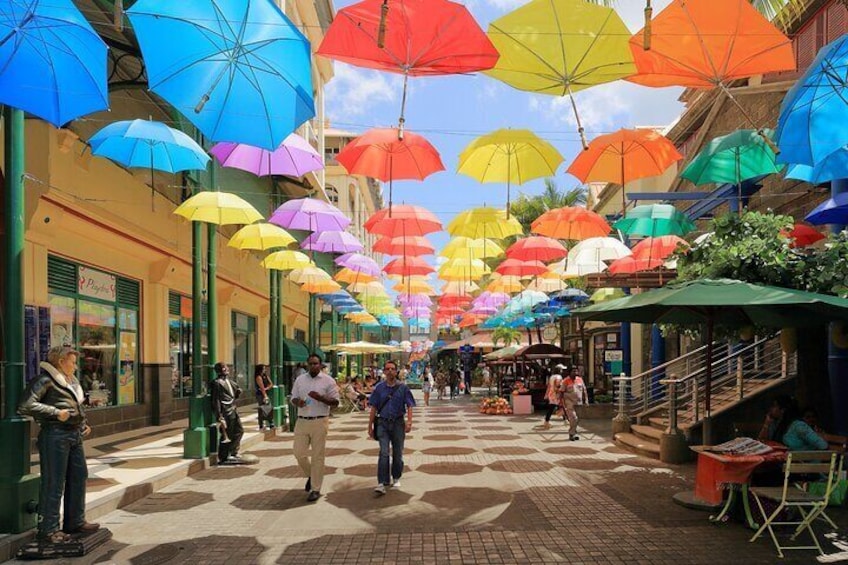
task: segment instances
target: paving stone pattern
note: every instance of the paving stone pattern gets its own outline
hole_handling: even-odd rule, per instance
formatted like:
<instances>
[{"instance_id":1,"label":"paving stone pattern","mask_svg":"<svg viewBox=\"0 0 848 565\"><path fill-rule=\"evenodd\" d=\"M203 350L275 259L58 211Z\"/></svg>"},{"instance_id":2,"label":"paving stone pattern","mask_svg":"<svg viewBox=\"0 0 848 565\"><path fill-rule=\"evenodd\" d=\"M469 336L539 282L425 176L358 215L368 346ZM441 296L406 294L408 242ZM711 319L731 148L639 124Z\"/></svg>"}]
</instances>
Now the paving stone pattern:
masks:
<instances>
[{"instance_id":1,"label":"paving stone pattern","mask_svg":"<svg viewBox=\"0 0 848 565\"><path fill-rule=\"evenodd\" d=\"M563 426L540 430L541 417L480 416L471 398L452 401L431 401L434 406L416 411L414 432L408 440L402 488L375 496L377 444L366 437L367 414L340 415L331 419L322 499L315 503L307 503L304 480L290 450L291 434L279 433L251 451L262 458L257 466L213 468L190 477L100 519L115 534L112 541L78 563L128 563L139 565L190 563L315 565L402 564L519 564L530 563L609 564L777 564L777 554L767 538L749 544L751 532L736 522L713 526L705 514L675 505L670 498L675 492L692 489L694 465L670 467L613 447L608 438L608 422L581 422L580 441L571 443ZM817 562L813 552L794 552L781 562L789 564ZM848 512L831 510L843 533L848 531ZM827 552L835 554L841 549L822 537ZM844 560L848 563L848 540L840 539Z\"/></svg>"}]
</instances>

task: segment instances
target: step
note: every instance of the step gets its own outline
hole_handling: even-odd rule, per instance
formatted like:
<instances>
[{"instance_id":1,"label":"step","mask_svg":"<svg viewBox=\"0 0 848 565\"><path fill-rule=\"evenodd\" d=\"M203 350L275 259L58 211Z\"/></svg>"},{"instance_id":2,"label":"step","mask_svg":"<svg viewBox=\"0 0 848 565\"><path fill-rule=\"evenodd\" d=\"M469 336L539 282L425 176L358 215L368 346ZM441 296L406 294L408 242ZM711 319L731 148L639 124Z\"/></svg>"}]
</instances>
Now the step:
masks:
<instances>
[{"instance_id":1,"label":"step","mask_svg":"<svg viewBox=\"0 0 848 565\"><path fill-rule=\"evenodd\" d=\"M614 435L614 440L617 445L637 454L654 459L659 459L660 455L660 447L659 442L650 441L631 433L619 433Z\"/></svg>"},{"instance_id":2,"label":"step","mask_svg":"<svg viewBox=\"0 0 848 565\"><path fill-rule=\"evenodd\" d=\"M664 433L664 429L660 429L652 426L640 425L632 425L631 430L633 434L642 438L648 441L654 441L659 442L661 437Z\"/></svg>"}]
</instances>

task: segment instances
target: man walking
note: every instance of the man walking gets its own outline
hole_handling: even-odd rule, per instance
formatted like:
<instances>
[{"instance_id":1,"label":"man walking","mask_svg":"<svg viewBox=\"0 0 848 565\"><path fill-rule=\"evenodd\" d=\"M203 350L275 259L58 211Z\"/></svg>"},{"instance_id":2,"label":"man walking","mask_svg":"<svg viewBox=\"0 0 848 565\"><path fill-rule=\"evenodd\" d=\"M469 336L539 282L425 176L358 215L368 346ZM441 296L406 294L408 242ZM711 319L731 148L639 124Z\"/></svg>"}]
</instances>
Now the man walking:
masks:
<instances>
[{"instance_id":1,"label":"man walking","mask_svg":"<svg viewBox=\"0 0 848 565\"><path fill-rule=\"evenodd\" d=\"M211 383L210 391L213 414L221 428L220 441L218 451L219 464L226 465L243 463L239 454L240 444L243 434L243 427L237 409L236 402L242 391L238 384L229 379L229 367L222 363L215 363L214 368L216 379Z\"/></svg>"},{"instance_id":2,"label":"man walking","mask_svg":"<svg viewBox=\"0 0 848 565\"><path fill-rule=\"evenodd\" d=\"M386 486L400 487L400 480L403 470L403 452L405 435L411 431L415 402L411 392L407 385L397 380L398 367L396 362L389 360L384 365L383 371L385 379L376 386L370 398L371 408L368 429L369 438L378 438L380 449L378 463L378 484L374 491L379 495L386 494ZM391 447L391 469L389 464L390 455Z\"/></svg>"},{"instance_id":3,"label":"man walking","mask_svg":"<svg viewBox=\"0 0 848 565\"><path fill-rule=\"evenodd\" d=\"M329 417L330 409L339 405L339 394L337 384L330 376L323 372L321 359L314 353L307 358L308 372L299 375L293 385L291 403L299 408L294 433L293 452L298 463L307 478L305 490L308 494L307 500L311 502L318 500L323 481L326 438L329 426ZM308 454L311 445L311 460Z\"/></svg>"}]
</instances>

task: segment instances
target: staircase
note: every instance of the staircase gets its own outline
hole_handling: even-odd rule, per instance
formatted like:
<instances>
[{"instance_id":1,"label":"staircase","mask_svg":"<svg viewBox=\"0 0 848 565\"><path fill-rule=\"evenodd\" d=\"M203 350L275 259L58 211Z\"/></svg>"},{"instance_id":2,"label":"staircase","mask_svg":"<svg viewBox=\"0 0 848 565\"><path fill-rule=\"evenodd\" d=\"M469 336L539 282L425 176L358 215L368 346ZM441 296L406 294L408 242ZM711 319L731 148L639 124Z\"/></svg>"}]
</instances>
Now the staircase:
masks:
<instances>
[{"instance_id":1,"label":"staircase","mask_svg":"<svg viewBox=\"0 0 848 565\"><path fill-rule=\"evenodd\" d=\"M660 459L660 436L671 427L676 427L691 439L699 429L707 412L706 345L695 350L636 376L617 378L616 399L619 411L615 419L633 422L629 433L615 433L615 442L620 446L644 456ZM788 355L782 352L778 334L758 339L742 348L716 342L713 346L711 369L709 411L713 420L730 410L763 394L795 377L797 373L797 360L795 355Z\"/></svg>"}]
</instances>

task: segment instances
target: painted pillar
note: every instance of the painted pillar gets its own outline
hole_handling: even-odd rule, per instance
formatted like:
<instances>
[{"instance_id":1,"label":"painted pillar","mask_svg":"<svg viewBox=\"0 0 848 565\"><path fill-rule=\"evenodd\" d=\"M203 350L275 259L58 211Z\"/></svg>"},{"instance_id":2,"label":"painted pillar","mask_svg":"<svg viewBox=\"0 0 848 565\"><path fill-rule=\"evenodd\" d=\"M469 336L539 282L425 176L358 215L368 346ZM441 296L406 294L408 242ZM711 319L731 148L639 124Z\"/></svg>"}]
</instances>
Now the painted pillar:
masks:
<instances>
[{"instance_id":1,"label":"painted pillar","mask_svg":"<svg viewBox=\"0 0 848 565\"><path fill-rule=\"evenodd\" d=\"M345 320L345 342L351 342L351 324L350 320ZM352 371L352 355L346 355L346 377L351 377Z\"/></svg>"},{"instance_id":2,"label":"painted pillar","mask_svg":"<svg viewBox=\"0 0 848 565\"><path fill-rule=\"evenodd\" d=\"M315 352L317 343L317 335L316 306L316 300L315 295L310 293L308 305L308 346L310 354Z\"/></svg>"},{"instance_id":3,"label":"painted pillar","mask_svg":"<svg viewBox=\"0 0 848 565\"><path fill-rule=\"evenodd\" d=\"M331 345L336 345L338 341L338 315L334 307L331 312ZM335 377L338 377L338 355L334 350L331 354L331 365Z\"/></svg>"},{"instance_id":4,"label":"painted pillar","mask_svg":"<svg viewBox=\"0 0 848 565\"><path fill-rule=\"evenodd\" d=\"M831 323L828 350L828 360L834 432L841 435L848 434L848 348L842 346L846 332L844 323L839 327ZM848 192L848 179L838 179L831 182L831 196L834 197L840 194ZM830 225L831 233L838 233L846 227L839 225Z\"/></svg>"},{"instance_id":5,"label":"painted pillar","mask_svg":"<svg viewBox=\"0 0 848 565\"><path fill-rule=\"evenodd\" d=\"M192 396L189 402L189 420L188 427L184 432L184 458L197 459L205 458L208 454L208 435L205 416L206 400L203 383L204 377L204 370L202 358L202 342L201 338L202 322L202 294L203 290L202 277L202 225L198 222L192 222L192 378Z\"/></svg>"},{"instance_id":6,"label":"painted pillar","mask_svg":"<svg viewBox=\"0 0 848 565\"><path fill-rule=\"evenodd\" d=\"M218 315L217 292L217 224L206 224L207 236L207 362L207 378L209 383L216 378L214 366L218 361ZM212 415L211 406L207 396L207 423L210 429L210 452L217 452L218 440L218 424Z\"/></svg>"},{"instance_id":7,"label":"painted pillar","mask_svg":"<svg viewBox=\"0 0 848 565\"><path fill-rule=\"evenodd\" d=\"M651 325L651 367L656 368L666 362L665 340L657 324ZM658 397L664 393L665 387L658 382L665 378L665 370L652 374L651 392L654 397Z\"/></svg>"},{"instance_id":8,"label":"painted pillar","mask_svg":"<svg viewBox=\"0 0 848 565\"><path fill-rule=\"evenodd\" d=\"M283 345L285 338L282 311L283 298L285 285L284 286L283 273L275 270L277 293L276 340L273 345L277 352L276 358L277 362L278 385L275 389L275 395L277 398L275 406L280 406L279 415L275 410L275 425L279 426L287 421L288 405L286 400L287 396L287 390L286 381L284 377L284 350ZM281 423L277 422L276 417L279 417Z\"/></svg>"},{"instance_id":9,"label":"painted pillar","mask_svg":"<svg viewBox=\"0 0 848 565\"><path fill-rule=\"evenodd\" d=\"M632 350L631 327L631 323L622 322L620 325L620 347L622 351L622 371L628 376L632 376ZM629 288L622 288L623 292L628 296L631 294Z\"/></svg>"}]
</instances>

